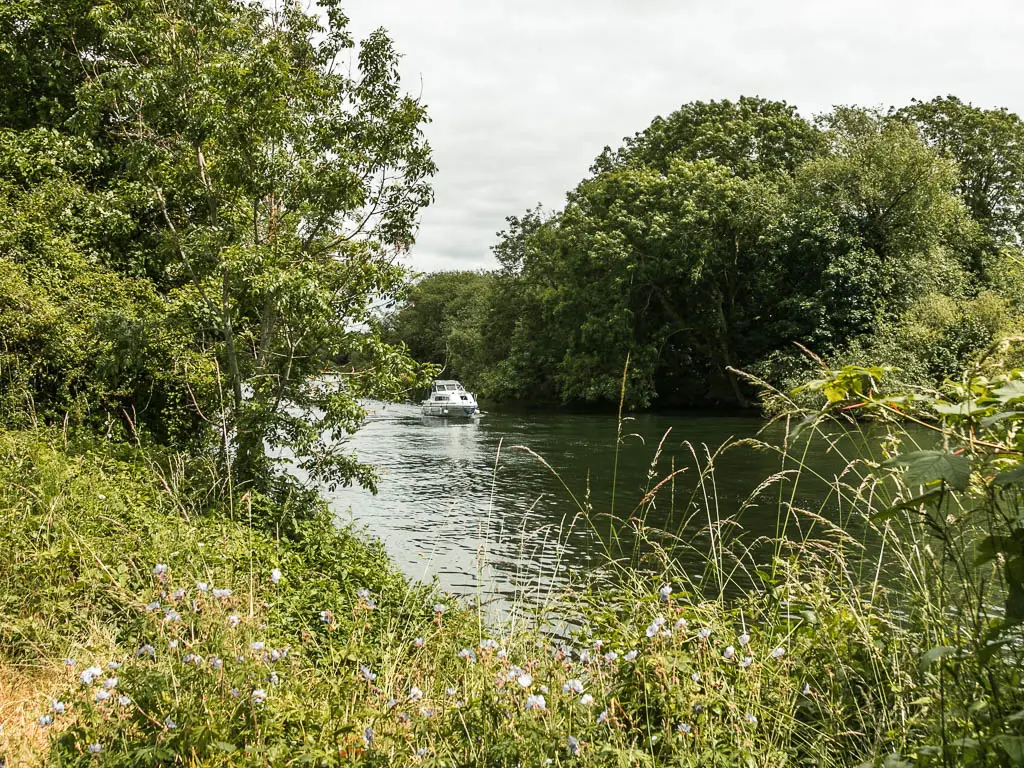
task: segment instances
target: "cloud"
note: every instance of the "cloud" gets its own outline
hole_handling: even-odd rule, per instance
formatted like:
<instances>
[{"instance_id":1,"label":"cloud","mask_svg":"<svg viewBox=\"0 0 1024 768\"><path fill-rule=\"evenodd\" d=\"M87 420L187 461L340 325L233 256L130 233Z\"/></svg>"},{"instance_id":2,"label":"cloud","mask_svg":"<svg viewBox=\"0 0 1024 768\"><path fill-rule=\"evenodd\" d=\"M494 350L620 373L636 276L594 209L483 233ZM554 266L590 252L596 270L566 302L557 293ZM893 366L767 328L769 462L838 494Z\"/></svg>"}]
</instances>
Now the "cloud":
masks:
<instances>
[{"instance_id":1,"label":"cloud","mask_svg":"<svg viewBox=\"0 0 1024 768\"><path fill-rule=\"evenodd\" d=\"M754 95L786 100L808 117L843 102L882 107L952 93L982 106L1002 106L1024 112L1024 97L1018 85L1024 74L1015 46L1024 33L1024 9L1010 0L970 4L954 0L634 0L522 0L514 4L492 0L352 0L345 5L357 38L383 25L404 55L401 68L405 89L424 98L433 121L426 129L440 171L435 180L436 202L424 213L411 264L418 270L493 267L490 248L507 215L517 215L538 202L558 208L603 147L645 128L654 116L668 114L684 102Z\"/></svg>"}]
</instances>

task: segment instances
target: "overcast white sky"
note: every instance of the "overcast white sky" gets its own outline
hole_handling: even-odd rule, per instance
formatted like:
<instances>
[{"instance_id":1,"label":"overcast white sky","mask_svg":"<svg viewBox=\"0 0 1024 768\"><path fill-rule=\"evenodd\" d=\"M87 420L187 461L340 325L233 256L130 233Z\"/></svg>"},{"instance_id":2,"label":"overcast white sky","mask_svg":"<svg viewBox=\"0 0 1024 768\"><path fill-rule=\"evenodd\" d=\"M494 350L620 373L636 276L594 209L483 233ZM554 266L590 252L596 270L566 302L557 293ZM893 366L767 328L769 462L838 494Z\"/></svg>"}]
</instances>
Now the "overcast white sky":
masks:
<instances>
[{"instance_id":1,"label":"overcast white sky","mask_svg":"<svg viewBox=\"0 0 1024 768\"><path fill-rule=\"evenodd\" d=\"M439 170L434 182L436 201L422 215L420 234L408 263L417 271L495 267L490 250L506 217L539 203L556 209L605 145L619 146L622 138L645 128L656 115L667 115L685 102L753 95L788 101L808 117L839 104L887 106L951 93L982 107L1002 106L1024 114L1024 5L1018 0L634 0L347 0L352 32L360 39L377 26L386 27L402 55L403 87L423 97L433 121L426 129Z\"/></svg>"}]
</instances>

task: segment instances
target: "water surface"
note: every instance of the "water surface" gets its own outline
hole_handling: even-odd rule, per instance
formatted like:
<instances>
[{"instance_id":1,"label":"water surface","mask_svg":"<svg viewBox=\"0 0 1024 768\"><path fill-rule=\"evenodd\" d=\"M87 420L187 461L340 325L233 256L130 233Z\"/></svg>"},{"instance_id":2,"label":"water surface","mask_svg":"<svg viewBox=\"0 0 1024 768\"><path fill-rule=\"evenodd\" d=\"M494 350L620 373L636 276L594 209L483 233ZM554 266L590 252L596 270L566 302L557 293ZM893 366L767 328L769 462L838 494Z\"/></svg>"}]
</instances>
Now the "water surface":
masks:
<instances>
[{"instance_id":1,"label":"water surface","mask_svg":"<svg viewBox=\"0 0 1024 768\"><path fill-rule=\"evenodd\" d=\"M685 470L663 485L650 504L642 506L647 525L679 534L689 546L678 547L674 555L686 568L703 569L708 539L697 534L711 521L737 515L747 540L779 533L779 496L811 511L824 513L840 524L849 525L830 485L855 450L854 440L840 440L836 448L822 440L814 443L805 458L822 480L805 473L795 490L783 480L750 497L767 478L796 464L783 462L778 453L748 446L734 446L717 459L714 475L701 486L697 481L701 463L722 444L756 436L770 443L782 442L785 430L755 418L691 413L635 416L625 422L616 463L617 422L614 416L492 410L468 421L421 416L418 406L374 404L365 427L348 440L360 460L377 466L381 474L378 496L357 488L343 488L327 495L340 520L353 520L382 540L396 563L411 578L437 581L454 593L511 595L525 588L541 589L587 571L603 561L612 510L617 518L628 519L651 488L675 470ZM629 557L632 545L626 535L623 554Z\"/></svg>"}]
</instances>

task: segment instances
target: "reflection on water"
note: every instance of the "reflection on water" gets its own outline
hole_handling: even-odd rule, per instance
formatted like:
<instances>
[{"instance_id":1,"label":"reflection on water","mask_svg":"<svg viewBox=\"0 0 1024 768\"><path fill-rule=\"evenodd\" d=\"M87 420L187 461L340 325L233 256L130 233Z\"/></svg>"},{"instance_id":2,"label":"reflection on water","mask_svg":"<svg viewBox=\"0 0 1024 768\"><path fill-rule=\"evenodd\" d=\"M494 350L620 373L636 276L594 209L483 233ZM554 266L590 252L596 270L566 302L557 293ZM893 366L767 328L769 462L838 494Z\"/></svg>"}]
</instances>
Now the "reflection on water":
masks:
<instances>
[{"instance_id":1,"label":"reflection on water","mask_svg":"<svg viewBox=\"0 0 1024 768\"><path fill-rule=\"evenodd\" d=\"M361 461L375 464L382 474L377 497L358 488L343 488L327 495L340 520L354 520L383 541L396 563L412 578L431 580L456 593L510 595L528 584L539 590L601 563L604 544L589 524L576 518L580 505L592 504L594 525L605 534L614 494L615 516L628 516L650 487L674 469L687 469L660 490L646 523L675 533L685 521L684 538L708 523L702 492L695 508L688 503L698 473L690 445L702 456L706 444L712 451L730 439L754 436L763 426L761 420L714 415L642 415L626 422L616 473L615 454L616 428L615 417L544 413L490 412L470 421L421 416L418 406L372 404L368 423L348 442ZM779 484L764 491L751 503L743 503L764 479L783 468L778 454L740 445L717 459L711 512L723 518L739 512L748 537L777 535ZM811 483L804 479L793 501L816 512L831 495L825 480ZM807 458L826 480L840 471L846 462L820 444ZM703 567L703 553L681 549L675 553L685 567ZM666 432L656 469L651 473L651 463ZM781 431L762 436L765 440L781 439Z\"/></svg>"}]
</instances>

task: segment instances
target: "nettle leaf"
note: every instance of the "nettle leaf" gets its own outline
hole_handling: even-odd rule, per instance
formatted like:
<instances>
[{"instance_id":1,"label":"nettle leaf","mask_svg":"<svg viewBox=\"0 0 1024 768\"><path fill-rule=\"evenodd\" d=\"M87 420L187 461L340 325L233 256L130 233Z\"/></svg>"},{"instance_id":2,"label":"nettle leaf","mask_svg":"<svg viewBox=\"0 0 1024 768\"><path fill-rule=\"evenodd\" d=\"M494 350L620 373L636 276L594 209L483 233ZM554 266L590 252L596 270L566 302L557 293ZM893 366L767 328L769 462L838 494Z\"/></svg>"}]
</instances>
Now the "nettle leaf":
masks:
<instances>
[{"instance_id":1,"label":"nettle leaf","mask_svg":"<svg viewBox=\"0 0 1024 768\"><path fill-rule=\"evenodd\" d=\"M968 417L988 410L993 406L979 404L977 400L973 399L954 404L940 403L933 403L931 408L941 415L949 416Z\"/></svg>"},{"instance_id":2,"label":"nettle leaf","mask_svg":"<svg viewBox=\"0 0 1024 768\"><path fill-rule=\"evenodd\" d=\"M1000 402L1005 403L1019 399L1024 398L1024 381L1013 380L992 391L992 395L997 398Z\"/></svg>"},{"instance_id":3,"label":"nettle leaf","mask_svg":"<svg viewBox=\"0 0 1024 768\"><path fill-rule=\"evenodd\" d=\"M903 479L908 486L927 486L940 482L944 482L954 489L962 491L968 487L971 469L969 461L963 456L944 451L930 450L922 450L898 456L883 463L882 467L896 467L905 468Z\"/></svg>"},{"instance_id":4,"label":"nettle leaf","mask_svg":"<svg viewBox=\"0 0 1024 768\"><path fill-rule=\"evenodd\" d=\"M1014 410L1001 412L984 418L980 421L983 427L990 427L996 424L1009 419L1018 420L1024 418L1024 411Z\"/></svg>"}]
</instances>

